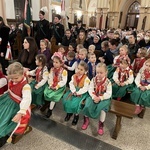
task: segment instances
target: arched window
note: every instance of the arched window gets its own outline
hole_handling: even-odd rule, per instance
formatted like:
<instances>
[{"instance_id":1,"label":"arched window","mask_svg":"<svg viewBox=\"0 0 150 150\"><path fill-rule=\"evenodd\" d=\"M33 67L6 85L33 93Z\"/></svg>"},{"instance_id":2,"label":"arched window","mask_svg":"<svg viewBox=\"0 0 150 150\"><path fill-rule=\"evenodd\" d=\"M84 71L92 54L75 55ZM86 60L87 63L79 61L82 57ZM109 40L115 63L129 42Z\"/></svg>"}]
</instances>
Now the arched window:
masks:
<instances>
[{"instance_id":1,"label":"arched window","mask_svg":"<svg viewBox=\"0 0 150 150\"><path fill-rule=\"evenodd\" d=\"M139 15L140 4L136 1L133 3L132 3L128 10L128 13L126 23L126 27L131 27L134 28L132 27L136 28L138 23Z\"/></svg>"}]
</instances>

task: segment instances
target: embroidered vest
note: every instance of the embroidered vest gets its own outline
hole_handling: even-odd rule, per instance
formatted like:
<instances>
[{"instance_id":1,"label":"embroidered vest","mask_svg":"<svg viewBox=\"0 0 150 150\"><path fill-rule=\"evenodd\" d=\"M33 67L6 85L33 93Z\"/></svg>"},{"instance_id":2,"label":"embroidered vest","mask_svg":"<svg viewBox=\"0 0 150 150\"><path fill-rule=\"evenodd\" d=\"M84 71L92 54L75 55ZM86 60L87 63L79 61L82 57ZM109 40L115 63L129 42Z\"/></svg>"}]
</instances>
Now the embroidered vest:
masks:
<instances>
[{"instance_id":1,"label":"embroidered vest","mask_svg":"<svg viewBox=\"0 0 150 150\"><path fill-rule=\"evenodd\" d=\"M150 71L144 70L143 70L141 74L141 79L140 83L142 86L146 86L150 84Z\"/></svg>"},{"instance_id":2,"label":"embroidered vest","mask_svg":"<svg viewBox=\"0 0 150 150\"><path fill-rule=\"evenodd\" d=\"M16 84L14 84L11 80L8 85L10 98L14 100L15 102L20 103L22 99L22 90L25 84L26 86L27 82L27 81L25 77L21 80L21 81Z\"/></svg>"},{"instance_id":3,"label":"embroidered vest","mask_svg":"<svg viewBox=\"0 0 150 150\"><path fill-rule=\"evenodd\" d=\"M129 78L129 73L130 69L121 70L121 68L119 68L118 77L118 78L121 83L125 81Z\"/></svg>"},{"instance_id":4,"label":"embroidered vest","mask_svg":"<svg viewBox=\"0 0 150 150\"><path fill-rule=\"evenodd\" d=\"M101 81L99 81L97 77L94 77L93 81L94 83L94 91L96 91L92 94L95 94L97 96L101 96L106 92L108 84L109 84L109 80L106 78L105 78Z\"/></svg>"},{"instance_id":5,"label":"embroidered vest","mask_svg":"<svg viewBox=\"0 0 150 150\"><path fill-rule=\"evenodd\" d=\"M140 69L141 69L143 65L146 60L145 58L136 58L135 61L133 68L134 72L137 73L138 73Z\"/></svg>"},{"instance_id":6,"label":"embroidered vest","mask_svg":"<svg viewBox=\"0 0 150 150\"><path fill-rule=\"evenodd\" d=\"M41 68L42 69L37 68L35 72L36 77L36 81L39 82L43 79L43 74L47 69L46 65L43 69Z\"/></svg>"},{"instance_id":7,"label":"embroidered vest","mask_svg":"<svg viewBox=\"0 0 150 150\"><path fill-rule=\"evenodd\" d=\"M120 65L120 61L123 60L127 60L128 64L130 64L130 60L128 56L129 55L122 55L124 56L119 56L117 60L116 59L116 64L113 65L116 65L118 67Z\"/></svg>"},{"instance_id":8,"label":"embroidered vest","mask_svg":"<svg viewBox=\"0 0 150 150\"><path fill-rule=\"evenodd\" d=\"M79 80L78 77L75 73L75 75L73 75L74 81L74 86L77 87L82 88L84 86L84 82L87 76L87 75L84 74Z\"/></svg>"},{"instance_id":9,"label":"embroidered vest","mask_svg":"<svg viewBox=\"0 0 150 150\"><path fill-rule=\"evenodd\" d=\"M59 69L52 68L53 79L53 83L52 86L55 87L57 86L58 82L62 80L62 74L64 69L63 68L59 68Z\"/></svg>"}]
</instances>

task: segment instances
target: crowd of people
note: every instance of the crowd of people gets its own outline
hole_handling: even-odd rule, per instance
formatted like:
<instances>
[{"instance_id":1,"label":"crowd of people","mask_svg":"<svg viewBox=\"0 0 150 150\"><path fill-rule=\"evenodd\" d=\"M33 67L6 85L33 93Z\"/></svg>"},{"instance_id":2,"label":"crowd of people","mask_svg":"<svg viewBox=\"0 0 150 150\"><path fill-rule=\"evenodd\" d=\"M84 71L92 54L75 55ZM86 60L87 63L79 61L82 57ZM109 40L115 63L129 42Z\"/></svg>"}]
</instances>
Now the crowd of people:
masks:
<instances>
[{"instance_id":1,"label":"crowd of people","mask_svg":"<svg viewBox=\"0 0 150 150\"><path fill-rule=\"evenodd\" d=\"M79 114L84 114L84 120L81 129L86 130L89 125L89 118L99 119L98 130L98 135L104 135L104 125L106 114L109 110L112 98L119 101L130 91L130 100L136 104L135 114L139 114L145 107L150 107L150 31L138 31L134 29L123 30L119 29L100 30L95 28L90 28L86 29L82 26L82 22L78 21L76 27L72 26L71 29L64 31L64 27L61 23L61 16L57 14L54 18L54 22L50 27L48 21L44 19L44 12L40 10L39 15L40 19L34 28L36 32L35 37L26 36L23 40L23 49L20 53L16 62L13 63L8 66L8 60L6 64L5 56L8 40L4 43L6 36L3 32L5 28L9 37L9 29L4 23L2 17L0 17L0 62L2 65L0 72L0 146L4 145L7 140L15 143L25 134L31 131L33 129L29 126L29 122L31 115L31 105L42 111L48 110L44 116L48 118L51 116L56 104L62 99L63 108L66 113L64 120L69 121L73 114L72 125L77 125L79 118ZM52 50L50 41L51 37L56 39L56 44L60 46L57 51L52 54ZM12 41L15 39L11 36Z\"/></svg>"}]
</instances>

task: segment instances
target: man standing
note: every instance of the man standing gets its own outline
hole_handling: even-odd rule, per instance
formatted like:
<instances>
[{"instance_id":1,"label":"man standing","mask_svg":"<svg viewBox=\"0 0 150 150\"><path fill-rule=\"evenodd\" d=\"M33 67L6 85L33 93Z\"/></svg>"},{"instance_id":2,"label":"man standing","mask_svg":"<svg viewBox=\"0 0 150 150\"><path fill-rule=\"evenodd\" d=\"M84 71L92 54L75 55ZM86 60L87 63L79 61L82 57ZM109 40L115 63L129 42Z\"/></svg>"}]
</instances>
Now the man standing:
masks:
<instances>
[{"instance_id":1,"label":"man standing","mask_svg":"<svg viewBox=\"0 0 150 150\"><path fill-rule=\"evenodd\" d=\"M54 18L54 22L51 27L51 32L53 36L56 40L56 45L59 45L57 44L62 42L62 38L64 35L64 27L61 23L60 25L61 17L59 14L56 14Z\"/></svg>"},{"instance_id":2,"label":"man standing","mask_svg":"<svg viewBox=\"0 0 150 150\"><path fill-rule=\"evenodd\" d=\"M5 75L6 73L6 69L8 66L8 60L5 59L7 48L8 43L9 39L9 34L10 28L7 26L5 24L2 17L0 15L0 62L2 66L3 72Z\"/></svg>"},{"instance_id":3,"label":"man standing","mask_svg":"<svg viewBox=\"0 0 150 150\"><path fill-rule=\"evenodd\" d=\"M40 40L45 38L48 39L49 39L50 35L49 28L49 21L44 18L45 13L46 11L45 6L43 10L43 7L39 12L39 19L41 20L39 20L34 28L35 34L35 39L38 46L39 49L40 47Z\"/></svg>"}]
</instances>

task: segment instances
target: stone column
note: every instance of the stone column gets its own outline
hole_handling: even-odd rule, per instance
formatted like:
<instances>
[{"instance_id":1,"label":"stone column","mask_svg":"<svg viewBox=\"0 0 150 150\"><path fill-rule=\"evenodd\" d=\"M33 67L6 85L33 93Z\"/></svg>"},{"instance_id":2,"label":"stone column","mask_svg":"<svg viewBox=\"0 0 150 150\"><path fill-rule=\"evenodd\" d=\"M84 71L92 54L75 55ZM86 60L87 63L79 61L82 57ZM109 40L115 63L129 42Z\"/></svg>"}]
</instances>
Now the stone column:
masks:
<instances>
[{"instance_id":1,"label":"stone column","mask_svg":"<svg viewBox=\"0 0 150 150\"><path fill-rule=\"evenodd\" d=\"M5 1L4 0L0 0L0 16L3 17L5 24L7 24L7 21L6 18L7 20L6 15L6 8Z\"/></svg>"},{"instance_id":2,"label":"stone column","mask_svg":"<svg viewBox=\"0 0 150 150\"><path fill-rule=\"evenodd\" d=\"M138 23L137 30L141 30L143 21L143 19L146 15L145 12L145 8L143 7L140 8L140 12L139 17L140 15ZM148 19L148 18L147 17L147 19Z\"/></svg>"},{"instance_id":3,"label":"stone column","mask_svg":"<svg viewBox=\"0 0 150 150\"><path fill-rule=\"evenodd\" d=\"M147 10L146 16L147 16L146 20L145 29L143 30L149 30L150 28L150 18L149 20L150 16L150 7L148 7Z\"/></svg>"},{"instance_id":4,"label":"stone column","mask_svg":"<svg viewBox=\"0 0 150 150\"><path fill-rule=\"evenodd\" d=\"M114 28L118 28L119 22L119 12L114 12Z\"/></svg>"},{"instance_id":5,"label":"stone column","mask_svg":"<svg viewBox=\"0 0 150 150\"><path fill-rule=\"evenodd\" d=\"M101 13L101 9L99 8L97 8L97 12L96 21L96 28L100 29L99 28L100 22Z\"/></svg>"},{"instance_id":6,"label":"stone column","mask_svg":"<svg viewBox=\"0 0 150 150\"><path fill-rule=\"evenodd\" d=\"M71 23L75 22L73 20L72 12L73 10L70 6L69 8L69 12L68 16L69 18L69 22Z\"/></svg>"},{"instance_id":7,"label":"stone column","mask_svg":"<svg viewBox=\"0 0 150 150\"><path fill-rule=\"evenodd\" d=\"M103 14L102 23L102 29L105 29L106 22L106 18L108 13L108 8L103 8L102 10Z\"/></svg>"},{"instance_id":8,"label":"stone column","mask_svg":"<svg viewBox=\"0 0 150 150\"><path fill-rule=\"evenodd\" d=\"M83 23L86 24L86 28L88 26L87 21L88 23L89 17L88 18L88 13L89 12L85 11L83 13L82 11L83 17Z\"/></svg>"}]
</instances>

